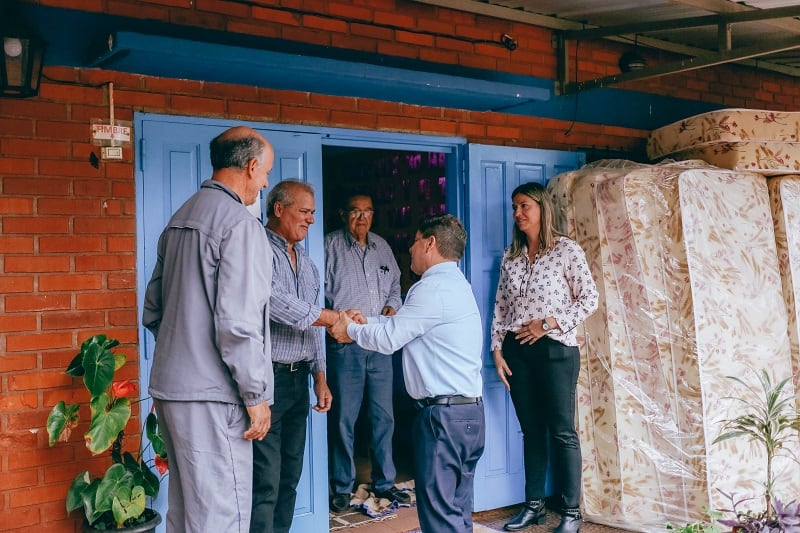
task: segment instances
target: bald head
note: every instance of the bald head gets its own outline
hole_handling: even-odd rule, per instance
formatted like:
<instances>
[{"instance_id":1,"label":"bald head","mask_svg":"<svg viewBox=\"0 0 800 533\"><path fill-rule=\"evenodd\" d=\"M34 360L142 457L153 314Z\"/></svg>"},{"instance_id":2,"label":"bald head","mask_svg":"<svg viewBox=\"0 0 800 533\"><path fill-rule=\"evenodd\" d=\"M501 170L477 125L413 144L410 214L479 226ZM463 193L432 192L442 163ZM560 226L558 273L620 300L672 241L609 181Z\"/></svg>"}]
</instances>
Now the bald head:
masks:
<instances>
[{"instance_id":1,"label":"bald head","mask_svg":"<svg viewBox=\"0 0 800 533\"><path fill-rule=\"evenodd\" d=\"M257 199L260 191L268 186L268 175L272 168L274 160L274 151L271 145L262 135L252 128L244 126L236 126L225 131L213 139L210 144L210 151L211 161L214 172L212 179L222 182L236 192L245 205L252 205Z\"/></svg>"},{"instance_id":2,"label":"bald head","mask_svg":"<svg viewBox=\"0 0 800 533\"><path fill-rule=\"evenodd\" d=\"M244 126L237 126L227 130L213 139L210 144L211 158L212 167L215 171L227 168L234 168L243 171L252 159L262 159L265 151L272 152L272 147L264 137L252 128Z\"/></svg>"}]
</instances>

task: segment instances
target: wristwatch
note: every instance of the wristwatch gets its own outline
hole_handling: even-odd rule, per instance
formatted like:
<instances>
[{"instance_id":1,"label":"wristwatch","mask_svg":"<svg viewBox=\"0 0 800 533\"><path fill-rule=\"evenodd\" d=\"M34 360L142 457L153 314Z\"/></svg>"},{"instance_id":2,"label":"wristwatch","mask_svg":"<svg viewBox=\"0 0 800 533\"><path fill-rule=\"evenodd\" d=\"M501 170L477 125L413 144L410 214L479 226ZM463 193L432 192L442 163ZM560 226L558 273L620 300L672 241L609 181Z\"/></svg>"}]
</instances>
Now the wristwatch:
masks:
<instances>
[{"instance_id":1,"label":"wristwatch","mask_svg":"<svg viewBox=\"0 0 800 533\"><path fill-rule=\"evenodd\" d=\"M551 328L546 319L543 319L542 322L542 329L545 331L547 331L551 329Z\"/></svg>"}]
</instances>

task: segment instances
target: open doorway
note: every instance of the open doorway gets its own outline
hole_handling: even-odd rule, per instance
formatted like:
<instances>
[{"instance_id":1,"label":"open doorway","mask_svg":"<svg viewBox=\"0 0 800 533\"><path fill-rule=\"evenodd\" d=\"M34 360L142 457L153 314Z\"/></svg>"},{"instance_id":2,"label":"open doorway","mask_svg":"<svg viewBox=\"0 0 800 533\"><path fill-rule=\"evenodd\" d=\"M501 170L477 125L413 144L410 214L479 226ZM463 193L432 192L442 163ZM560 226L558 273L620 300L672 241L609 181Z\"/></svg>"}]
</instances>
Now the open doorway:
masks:
<instances>
[{"instance_id":1,"label":"open doorway","mask_svg":"<svg viewBox=\"0 0 800 533\"><path fill-rule=\"evenodd\" d=\"M342 226L339 210L350 195L357 192L369 194L372 198L375 211L371 231L383 237L391 247L401 272L401 292L404 297L409 288L418 278L411 272L409 248L419 223L424 217L447 212L446 177L447 162L445 153L328 146L322 146L324 234ZM414 413L414 404L406 391L402 374L401 353L393 354L394 380L393 391L395 426L393 441L393 458L397 472L396 483L413 479L411 449L411 423ZM362 411L356 424L354 450L356 469L356 485L371 482L370 428L365 416L366 409L362 406Z\"/></svg>"}]
</instances>

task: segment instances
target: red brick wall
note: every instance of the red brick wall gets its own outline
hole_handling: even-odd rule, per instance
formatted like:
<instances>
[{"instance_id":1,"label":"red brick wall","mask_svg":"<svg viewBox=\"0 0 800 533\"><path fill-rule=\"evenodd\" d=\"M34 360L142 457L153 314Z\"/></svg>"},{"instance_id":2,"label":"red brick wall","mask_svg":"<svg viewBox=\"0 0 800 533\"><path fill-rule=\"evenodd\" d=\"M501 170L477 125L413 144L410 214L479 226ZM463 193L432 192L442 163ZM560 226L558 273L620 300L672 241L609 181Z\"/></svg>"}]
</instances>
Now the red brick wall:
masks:
<instances>
[{"instance_id":1,"label":"red brick wall","mask_svg":"<svg viewBox=\"0 0 800 533\"><path fill-rule=\"evenodd\" d=\"M463 136L471 142L551 149L581 150L595 146L630 152L641 150L646 131L577 123L564 121L400 104L373 100L150 77L102 71L50 67L38 97L24 100L0 99L0 415L0 529L74 531L76 520L65 515L64 497L73 477L82 469L93 469L106 458L91 459L76 431L71 444L48 448L44 422L53 403L78 390L63 370L84 338L101 331L122 340L121 350L134 362L126 368L127 377L136 379L137 343L134 152L126 147L122 162L101 162L98 169L91 165L90 118L108 118L108 82L114 82L115 117L130 121L135 111L207 116L257 121ZM555 61L548 30L401 1L371 0L332 2L321 0L267 0L245 3L220 0L42 0L38 3L260 35L549 78L555 77ZM639 90L735 106L781 110L797 108L800 87L793 79L729 65L629 85ZM579 48L581 79L614 73L620 46L599 41ZM471 43L464 39L496 39L505 32L519 40L519 49L512 53L498 46Z\"/></svg>"}]
</instances>

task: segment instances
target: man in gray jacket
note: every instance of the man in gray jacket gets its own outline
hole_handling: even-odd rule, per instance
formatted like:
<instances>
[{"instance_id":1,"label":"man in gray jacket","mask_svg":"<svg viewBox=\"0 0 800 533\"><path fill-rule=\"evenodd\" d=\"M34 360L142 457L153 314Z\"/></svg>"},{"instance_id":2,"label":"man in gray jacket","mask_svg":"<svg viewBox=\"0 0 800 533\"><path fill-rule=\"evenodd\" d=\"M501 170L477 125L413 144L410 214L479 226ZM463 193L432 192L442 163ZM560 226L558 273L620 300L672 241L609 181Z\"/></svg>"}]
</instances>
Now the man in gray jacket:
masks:
<instances>
[{"instance_id":1,"label":"man in gray jacket","mask_svg":"<svg viewBox=\"0 0 800 533\"><path fill-rule=\"evenodd\" d=\"M149 391L154 400L169 457L169 505L166 530L188 532L249 532L252 491L252 440L262 440L270 428L273 383L268 322L272 275L272 252L260 221L247 210L267 185L274 158L273 148L263 136L251 128L241 126L229 129L210 141L213 176L175 212L159 239L157 261L145 295L143 322L156 339Z\"/></svg>"}]
</instances>

